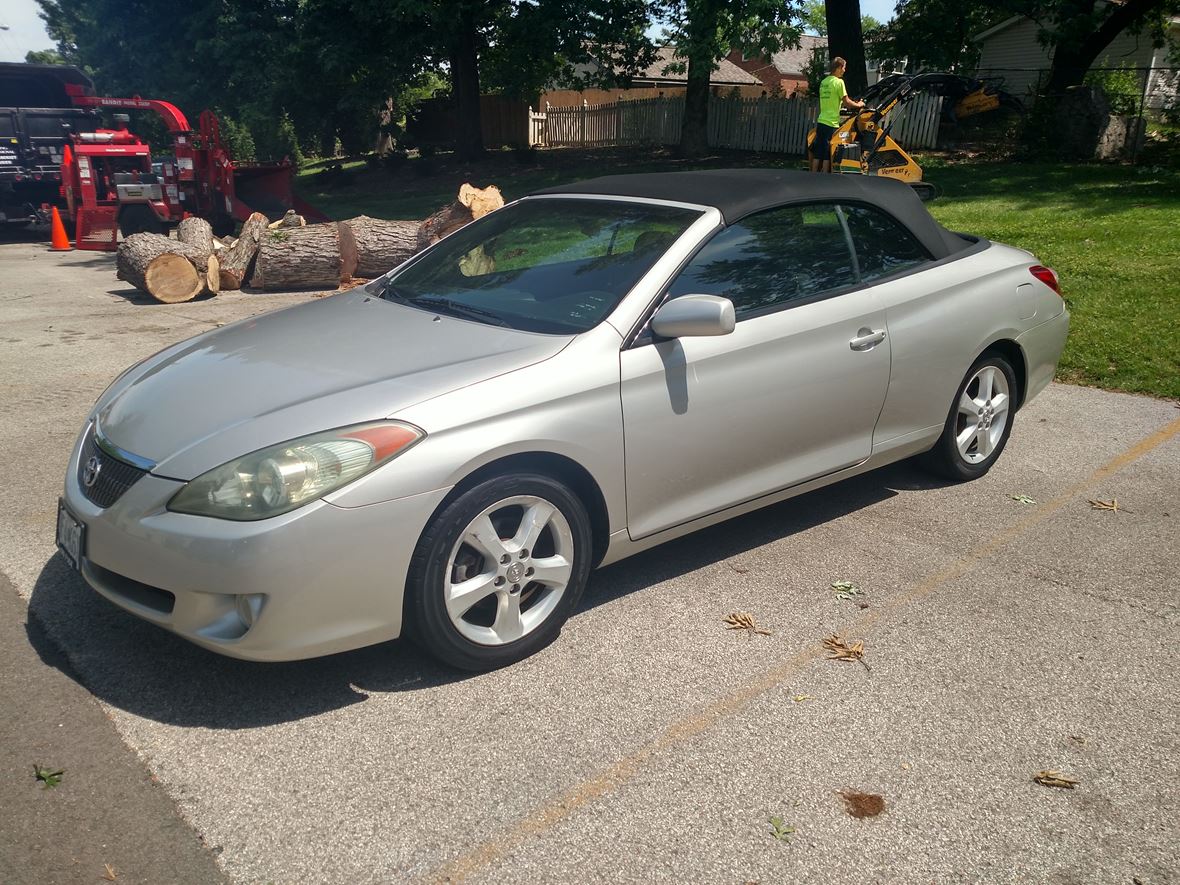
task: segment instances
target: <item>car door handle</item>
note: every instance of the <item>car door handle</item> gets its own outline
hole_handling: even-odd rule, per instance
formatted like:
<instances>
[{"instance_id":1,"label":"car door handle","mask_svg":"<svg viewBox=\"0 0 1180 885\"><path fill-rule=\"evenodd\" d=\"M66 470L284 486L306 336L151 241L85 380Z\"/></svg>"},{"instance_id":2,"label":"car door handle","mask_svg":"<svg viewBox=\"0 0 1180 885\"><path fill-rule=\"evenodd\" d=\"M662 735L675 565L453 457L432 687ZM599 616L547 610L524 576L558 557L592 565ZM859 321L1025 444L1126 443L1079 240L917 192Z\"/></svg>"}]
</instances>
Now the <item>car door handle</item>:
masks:
<instances>
[{"instance_id":1,"label":"car door handle","mask_svg":"<svg viewBox=\"0 0 1180 885\"><path fill-rule=\"evenodd\" d=\"M874 330L867 328L861 328L858 332L858 336L850 340L849 344L851 349L855 351L865 351L874 347L886 338L886 332L884 329L878 330Z\"/></svg>"}]
</instances>

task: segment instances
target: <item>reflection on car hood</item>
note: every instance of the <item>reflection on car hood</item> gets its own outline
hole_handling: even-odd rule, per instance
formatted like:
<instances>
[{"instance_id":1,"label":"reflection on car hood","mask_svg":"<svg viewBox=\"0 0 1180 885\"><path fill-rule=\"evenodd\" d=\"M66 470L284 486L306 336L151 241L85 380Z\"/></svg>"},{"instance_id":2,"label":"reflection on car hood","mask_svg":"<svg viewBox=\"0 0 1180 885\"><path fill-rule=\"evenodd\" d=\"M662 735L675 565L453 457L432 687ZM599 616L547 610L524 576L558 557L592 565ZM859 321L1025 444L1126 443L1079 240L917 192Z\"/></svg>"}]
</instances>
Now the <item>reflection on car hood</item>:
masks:
<instances>
[{"instance_id":1,"label":"reflection on car hood","mask_svg":"<svg viewBox=\"0 0 1180 885\"><path fill-rule=\"evenodd\" d=\"M101 401L97 419L101 433L115 445L156 462L156 474L185 480L251 451L305 434L389 416L423 400L544 360L558 353L571 338L533 334L430 313L383 301L357 291L316 301L230 326L172 348L127 374Z\"/></svg>"}]
</instances>

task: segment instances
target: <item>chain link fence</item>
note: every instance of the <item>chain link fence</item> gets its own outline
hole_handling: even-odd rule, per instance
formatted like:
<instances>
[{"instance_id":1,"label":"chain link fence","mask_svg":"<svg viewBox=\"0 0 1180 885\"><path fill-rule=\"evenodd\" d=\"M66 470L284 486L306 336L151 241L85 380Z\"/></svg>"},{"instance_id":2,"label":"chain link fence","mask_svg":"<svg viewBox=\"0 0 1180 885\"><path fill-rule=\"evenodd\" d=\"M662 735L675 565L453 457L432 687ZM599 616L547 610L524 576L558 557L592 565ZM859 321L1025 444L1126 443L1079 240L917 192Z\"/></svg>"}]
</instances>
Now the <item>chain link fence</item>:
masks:
<instances>
[{"instance_id":1,"label":"chain link fence","mask_svg":"<svg viewBox=\"0 0 1180 885\"><path fill-rule=\"evenodd\" d=\"M1024 111L1019 114L985 114L963 119L956 118L953 107L943 123L942 147L1000 152L1067 144L1075 158L1086 158L1087 137L1094 142L1093 158L1169 164L1180 164L1180 67L1105 66L1090 69L1083 86L1052 94L1047 88L1050 72L1049 68L980 68L975 76L1019 99Z\"/></svg>"}]
</instances>

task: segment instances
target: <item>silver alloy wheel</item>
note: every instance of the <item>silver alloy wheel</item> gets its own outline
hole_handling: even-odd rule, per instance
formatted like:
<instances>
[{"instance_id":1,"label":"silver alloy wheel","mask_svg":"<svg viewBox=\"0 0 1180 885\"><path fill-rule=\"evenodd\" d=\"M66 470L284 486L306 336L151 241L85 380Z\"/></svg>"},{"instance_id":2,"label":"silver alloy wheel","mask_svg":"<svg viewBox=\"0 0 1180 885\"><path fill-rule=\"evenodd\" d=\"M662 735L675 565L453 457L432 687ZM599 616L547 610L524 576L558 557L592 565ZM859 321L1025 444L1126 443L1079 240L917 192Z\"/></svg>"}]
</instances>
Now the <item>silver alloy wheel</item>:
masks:
<instances>
[{"instance_id":1,"label":"silver alloy wheel","mask_svg":"<svg viewBox=\"0 0 1180 885\"><path fill-rule=\"evenodd\" d=\"M555 505L537 496L524 495L507 498L487 507L468 524L451 551L445 575L445 606L452 623L466 639L481 645L496 646L516 641L539 627L558 605L569 584L573 568L574 546L573 533L565 516Z\"/></svg>"},{"instance_id":2,"label":"silver alloy wheel","mask_svg":"<svg viewBox=\"0 0 1180 885\"><path fill-rule=\"evenodd\" d=\"M960 455L968 464L978 464L989 458L1002 438L1009 418L1010 394L1006 374L999 368L992 365L985 365L973 376L964 389L958 404L956 427L956 444Z\"/></svg>"}]
</instances>

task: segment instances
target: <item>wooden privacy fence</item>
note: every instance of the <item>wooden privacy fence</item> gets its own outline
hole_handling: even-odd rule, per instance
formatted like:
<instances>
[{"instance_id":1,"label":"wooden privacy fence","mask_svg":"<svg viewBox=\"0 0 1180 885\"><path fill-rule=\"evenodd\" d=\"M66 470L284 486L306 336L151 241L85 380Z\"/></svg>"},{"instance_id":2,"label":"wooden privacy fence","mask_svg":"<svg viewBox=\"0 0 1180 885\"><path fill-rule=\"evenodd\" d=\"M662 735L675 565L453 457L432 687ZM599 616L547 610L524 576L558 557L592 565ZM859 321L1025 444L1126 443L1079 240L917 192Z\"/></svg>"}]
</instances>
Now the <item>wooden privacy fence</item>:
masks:
<instances>
[{"instance_id":1,"label":"wooden privacy fence","mask_svg":"<svg viewBox=\"0 0 1180 885\"><path fill-rule=\"evenodd\" d=\"M684 114L684 97L614 101L610 103L546 108L543 114L530 110L529 143L550 146L599 146L678 143ZM711 147L796 154L805 154L807 136L814 125L817 109L815 102L802 97L780 98L749 98L710 96L708 142ZM936 146L942 98L924 93L890 114L893 136L906 149Z\"/></svg>"}]
</instances>

